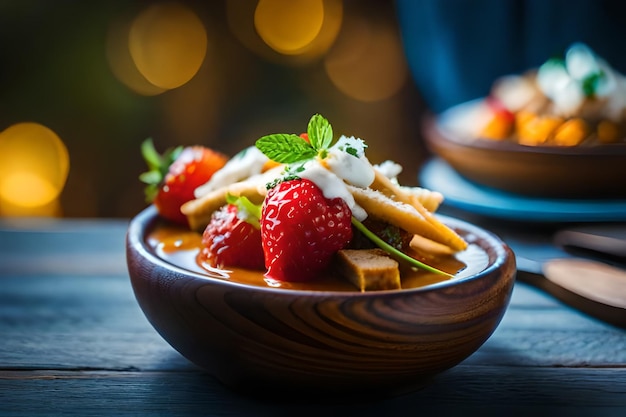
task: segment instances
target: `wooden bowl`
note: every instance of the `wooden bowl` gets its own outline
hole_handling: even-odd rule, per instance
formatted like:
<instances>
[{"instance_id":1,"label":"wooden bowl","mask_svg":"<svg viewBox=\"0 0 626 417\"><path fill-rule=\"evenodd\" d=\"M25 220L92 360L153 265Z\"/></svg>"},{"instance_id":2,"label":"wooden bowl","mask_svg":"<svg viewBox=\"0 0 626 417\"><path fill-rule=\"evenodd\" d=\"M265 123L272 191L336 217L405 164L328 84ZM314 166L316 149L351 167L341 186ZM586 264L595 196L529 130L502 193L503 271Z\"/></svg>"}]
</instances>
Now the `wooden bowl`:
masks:
<instances>
[{"instance_id":1,"label":"wooden bowl","mask_svg":"<svg viewBox=\"0 0 626 417\"><path fill-rule=\"evenodd\" d=\"M126 238L128 270L136 298L147 319L166 341L184 356L232 388L254 394L270 392L272 396L296 395L357 396L368 400L367 395L385 396L403 393L422 387L435 375L458 364L478 349L496 329L508 305L515 277L515 261L513 253L499 238L484 230L461 221L442 217L446 223L479 245L487 254L486 267L473 275L415 289L361 293L355 292L293 290L246 285L193 272L167 262L160 258L146 241L146 236L160 223L155 210L150 206L131 221Z\"/></svg>"},{"instance_id":2,"label":"wooden bowl","mask_svg":"<svg viewBox=\"0 0 626 417\"><path fill-rule=\"evenodd\" d=\"M458 122L462 117L468 117L476 101L453 107L439 116L428 115L423 123L425 143L431 151L443 159L460 174L474 183L500 190L522 195L540 197L589 199L622 198L626 196L626 144L615 144L569 147L543 146L526 146L513 143L470 137L462 132Z\"/></svg>"}]
</instances>

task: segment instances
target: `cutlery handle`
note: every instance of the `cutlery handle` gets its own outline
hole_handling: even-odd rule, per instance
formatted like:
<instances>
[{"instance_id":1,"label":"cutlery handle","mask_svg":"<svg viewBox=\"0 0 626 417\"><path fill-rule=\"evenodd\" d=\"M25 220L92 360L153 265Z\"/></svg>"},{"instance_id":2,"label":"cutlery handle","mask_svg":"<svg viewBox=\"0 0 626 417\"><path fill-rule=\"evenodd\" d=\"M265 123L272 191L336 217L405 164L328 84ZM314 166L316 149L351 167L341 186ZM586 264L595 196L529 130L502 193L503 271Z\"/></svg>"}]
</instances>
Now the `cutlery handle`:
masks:
<instances>
[{"instance_id":1,"label":"cutlery handle","mask_svg":"<svg viewBox=\"0 0 626 417\"><path fill-rule=\"evenodd\" d=\"M543 267L544 276L552 282L569 291L591 300L611 306L623 309L626 316L626 271L603 263L584 259L570 258L568 259L556 259L546 262Z\"/></svg>"},{"instance_id":2,"label":"cutlery handle","mask_svg":"<svg viewBox=\"0 0 626 417\"><path fill-rule=\"evenodd\" d=\"M599 226L591 226L562 230L556 233L554 237L554 244L565 248L569 247L576 248L624 259L626 260L626 227L622 224L614 225L606 224Z\"/></svg>"}]
</instances>

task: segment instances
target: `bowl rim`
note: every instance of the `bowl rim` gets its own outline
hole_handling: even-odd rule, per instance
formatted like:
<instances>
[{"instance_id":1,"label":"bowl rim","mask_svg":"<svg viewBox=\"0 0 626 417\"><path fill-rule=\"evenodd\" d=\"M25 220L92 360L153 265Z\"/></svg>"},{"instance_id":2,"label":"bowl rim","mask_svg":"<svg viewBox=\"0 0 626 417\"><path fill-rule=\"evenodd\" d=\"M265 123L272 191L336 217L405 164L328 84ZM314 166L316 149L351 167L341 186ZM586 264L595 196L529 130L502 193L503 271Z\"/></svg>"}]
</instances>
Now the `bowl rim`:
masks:
<instances>
[{"instance_id":1,"label":"bowl rim","mask_svg":"<svg viewBox=\"0 0 626 417\"><path fill-rule=\"evenodd\" d=\"M454 131L448 126L455 115L484 102L485 98L482 97L460 103L450 107L438 114L429 113L425 115L424 125L427 132L432 132L425 135L427 141L435 143L443 140L465 147L490 151L532 154L553 155L565 157L587 157L591 156L604 157L613 157L626 156L626 143L601 144L590 146L564 146L546 145L536 146L524 145L507 141L496 141L480 137L465 140L458 138Z\"/></svg>"},{"instance_id":2,"label":"bowl rim","mask_svg":"<svg viewBox=\"0 0 626 417\"><path fill-rule=\"evenodd\" d=\"M155 205L151 205L145 208L130 220L126 235L126 242L127 263L130 263L129 251L133 250L143 259L164 269L168 270L185 277L207 281L222 285L248 289L256 291L293 296L321 297L336 296L347 298L377 298L383 295L425 293L458 285L467 282L478 280L495 272L500 268L505 267L508 261L512 261L514 276L516 268L515 255L508 245L499 237L490 231L460 219L438 214L438 218L442 219L451 226L459 228L466 232L479 236L483 240L490 243L490 247L495 251L495 260L478 273L464 277L446 280L416 288L362 292L358 291L312 290L264 287L242 283L214 277L189 270L169 262L158 256L149 246L145 238L145 232L155 224L159 219Z\"/></svg>"}]
</instances>

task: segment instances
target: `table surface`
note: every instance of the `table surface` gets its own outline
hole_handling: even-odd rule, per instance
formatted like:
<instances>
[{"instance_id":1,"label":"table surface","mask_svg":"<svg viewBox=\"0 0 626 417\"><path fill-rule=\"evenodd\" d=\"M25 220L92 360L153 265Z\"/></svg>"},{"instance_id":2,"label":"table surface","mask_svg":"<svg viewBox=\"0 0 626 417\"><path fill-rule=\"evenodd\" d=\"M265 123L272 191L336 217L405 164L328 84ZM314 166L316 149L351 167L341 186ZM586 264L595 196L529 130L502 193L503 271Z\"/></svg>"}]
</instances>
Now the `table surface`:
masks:
<instances>
[{"instance_id":1,"label":"table surface","mask_svg":"<svg viewBox=\"0 0 626 417\"><path fill-rule=\"evenodd\" d=\"M626 416L626 331L589 317L525 283L516 282L509 309L494 334L476 353L454 368L443 373L424 389L395 398L365 398L360 402L331 403L312 395L309 401L292 402L280 397L263 399L246 397L228 389L188 361L162 340L143 315L134 298L126 268L124 238L128 222L121 220L66 220L16 220L0 222L0 415L58 415L252 415L257 416L296 415L359 415L363 416L424 415L553 415Z\"/></svg>"}]
</instances>

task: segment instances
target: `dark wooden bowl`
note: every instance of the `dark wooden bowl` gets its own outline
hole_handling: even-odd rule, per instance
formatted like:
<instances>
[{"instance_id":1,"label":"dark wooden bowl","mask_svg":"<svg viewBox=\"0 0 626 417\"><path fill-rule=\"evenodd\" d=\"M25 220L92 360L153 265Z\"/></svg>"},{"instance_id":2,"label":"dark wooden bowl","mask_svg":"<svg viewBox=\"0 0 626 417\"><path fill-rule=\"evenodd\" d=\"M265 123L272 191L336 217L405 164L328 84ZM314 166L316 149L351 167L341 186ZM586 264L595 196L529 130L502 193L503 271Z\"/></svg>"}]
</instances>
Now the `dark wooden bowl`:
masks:
<instances>
[{"instance_id":1,"label":"dark wooden bowl","mask_svg":"<svg viewBox=\"0 0 626 417\"><path fill-rule=\"evenodd\" d=\"M452 118L467 108L468 112L473 102L469 102L451 109L439 116L430 115L426 117L423 126L426 144L431 151L442 158L460 174L474 183L517 194L536 197L588 199L593 198L626 198L626 143L615 144L569 147L543 146L525 146L509 142L503 142L479 138L469 138L459 134L457 130L449 128L448 124L453 122Z\"/></svg>"},{"instance_id":2,"label":"dark wooden bowl","mask_svg":"<svg viewBox=\"0 0 626 417\"><path fill-rule=\"evenodd\" d=\"M127 235L127 258L130 277L136 298L146 317L163 338L184 356L230 387L252 393L271 392L273 396L302 395L318 399L318 395L362 396L366 401L376 396L399 394L422 387L435 375L458 364L478 349L495 330L507 308L515 277L515 260L512 251L498 238L487 231L458 220L441 217L462 235L472 237L488 254L488 267L474 275L416 289L366 293L292 290L251 286L194 273L169 263L158 257L146 242L146 236L159 221L155 211L151 206L131 220Z\"/></svg>"}]
</instances>

